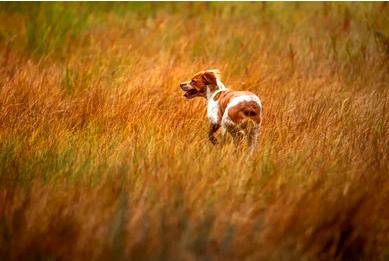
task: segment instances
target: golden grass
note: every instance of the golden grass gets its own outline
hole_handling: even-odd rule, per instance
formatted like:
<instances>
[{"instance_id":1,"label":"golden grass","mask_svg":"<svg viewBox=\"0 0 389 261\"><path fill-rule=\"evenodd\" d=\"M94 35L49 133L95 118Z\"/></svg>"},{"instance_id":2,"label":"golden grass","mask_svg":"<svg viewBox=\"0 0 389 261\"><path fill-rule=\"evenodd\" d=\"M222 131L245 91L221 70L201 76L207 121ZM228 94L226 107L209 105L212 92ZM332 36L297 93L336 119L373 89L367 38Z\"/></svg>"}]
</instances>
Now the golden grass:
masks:
<instances>
[{"instance_id":1,"label":"golden grass","mask_svg":"<svg viewBox=\"0 0 389 261\"><path fill-rule=\"evenodd\" d=\"M113 4L47 3L43 4L7 3L0 6L0 260L328 260L389 260L389 111L389 7L384 3L131 3ZM259 95L264 105L264 122L257 153L248 161L244 151L236 151L233 145L213 146L208 140L205 100L184 100L178 84L198 70L220 68L224 84L234 89L250 90Z\"/></svg>"}]
</instances>

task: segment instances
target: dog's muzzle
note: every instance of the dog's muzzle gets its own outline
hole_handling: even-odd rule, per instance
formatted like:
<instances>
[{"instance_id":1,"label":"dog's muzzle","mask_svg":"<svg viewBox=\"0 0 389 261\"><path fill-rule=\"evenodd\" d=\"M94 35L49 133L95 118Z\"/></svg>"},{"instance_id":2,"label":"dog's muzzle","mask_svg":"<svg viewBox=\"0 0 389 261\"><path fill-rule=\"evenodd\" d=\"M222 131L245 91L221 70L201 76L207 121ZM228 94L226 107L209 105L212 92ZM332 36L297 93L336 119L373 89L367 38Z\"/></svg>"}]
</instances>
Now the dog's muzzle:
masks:
<instances>
[{"instance_id":1,"label":"dog's muzzle","mask_svg":"<svg viewBox=\"0 0 389 261\"><path fill-rule=\"evenodd\" d=\"M189 82L182 82L184 83L180 83L180 86L183 91L185 91L184 97L188 98L192 98L199 92L196 89L191 86Z\"/></svg>"},{"instance_id":2,"label":"dog's muzzle","mask_svg":"<svg viewBox=\"0 0 389 261\"><path fill-rule=\"evenodd\" d=\"M180 83L180 86L183 91L188 91L192 88L189 83L190 82L182 82L184 83Z\"/></svg>"}]
</instances>

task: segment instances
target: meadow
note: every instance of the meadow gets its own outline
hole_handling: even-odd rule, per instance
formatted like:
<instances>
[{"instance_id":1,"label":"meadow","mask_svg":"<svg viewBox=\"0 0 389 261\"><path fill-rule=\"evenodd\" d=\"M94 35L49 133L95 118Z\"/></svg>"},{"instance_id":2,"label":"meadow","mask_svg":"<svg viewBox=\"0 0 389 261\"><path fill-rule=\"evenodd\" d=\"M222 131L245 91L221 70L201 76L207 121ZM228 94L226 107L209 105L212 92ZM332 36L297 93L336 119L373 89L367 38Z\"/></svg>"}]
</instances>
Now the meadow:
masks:
<instances>
[{"instance_id":1,"label":"meadow","mask_svg":"<svg viewBox=\"0 0 389 261\"><path fill-rule=\"evenodd\" d=\"M209 260L324 261L389 260L389 5L385 3L250 3L246 2L130 3L0 3L0 260L169 260L186 261ZM186 100L178 84L190 78L196 71L219 67L224 84L232 89L249 90L260 96L264 107L263 125L257 151L248 159L244 149L236 149L232 143L213 146L207 139L206 103L203 99Z\"/></svg>"}]
</instances>

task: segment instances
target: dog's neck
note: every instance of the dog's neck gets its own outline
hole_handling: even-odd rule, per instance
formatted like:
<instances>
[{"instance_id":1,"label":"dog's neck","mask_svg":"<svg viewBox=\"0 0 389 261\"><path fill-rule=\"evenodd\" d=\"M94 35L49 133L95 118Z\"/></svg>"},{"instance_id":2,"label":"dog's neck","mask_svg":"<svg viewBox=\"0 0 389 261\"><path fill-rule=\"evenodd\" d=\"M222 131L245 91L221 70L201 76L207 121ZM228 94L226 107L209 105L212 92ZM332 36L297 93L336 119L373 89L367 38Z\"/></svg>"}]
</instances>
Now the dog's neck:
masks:
<instances>
[{"instance_id":1,"label":"dog's neck","mask_svg":"<svg viewBox=\"0 0 389 261\"><path fill-rule=\"evenodd\" d=\"M212 91L208 88L207 89L207 100L210 100L215 94L219 92L227 89L223 83L218 79L216 80L217 84L216 89Z\"/></svg>"}]
</instances>

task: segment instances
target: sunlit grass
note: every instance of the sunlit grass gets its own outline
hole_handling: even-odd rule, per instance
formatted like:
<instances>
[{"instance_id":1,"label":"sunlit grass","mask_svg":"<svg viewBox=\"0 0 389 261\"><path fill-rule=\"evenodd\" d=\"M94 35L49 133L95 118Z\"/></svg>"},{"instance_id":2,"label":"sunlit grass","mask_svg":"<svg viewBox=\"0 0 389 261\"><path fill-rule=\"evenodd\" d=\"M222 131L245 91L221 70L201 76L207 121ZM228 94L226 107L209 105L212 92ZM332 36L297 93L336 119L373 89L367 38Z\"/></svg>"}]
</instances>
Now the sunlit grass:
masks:
<instances>
[{"instance_id":1,"label":"sunlit grass","mask_svg":"<svg viewBox=\"0 0 389 261\"><path fill-rule=\"evenodd\" d=\"M389 184L388 180L389 130L388 96L389 70L389 7L383 3L87 3L1 3L0 11L0 260L11 260L338 260L387 260L389 251ZM250 90L260 96L264 106L264 123L256 153L251 157L231 143L213 146L207 139L206 103L202 100L186 100L177 85L195 72L208 68L220 68L224 84L234 89Z\"/></svg>"}]
</instances>

